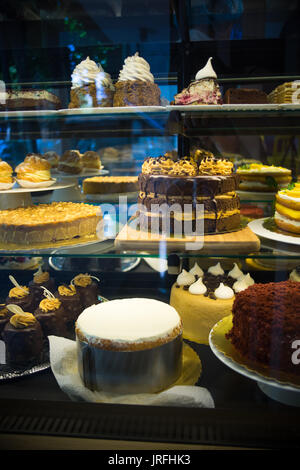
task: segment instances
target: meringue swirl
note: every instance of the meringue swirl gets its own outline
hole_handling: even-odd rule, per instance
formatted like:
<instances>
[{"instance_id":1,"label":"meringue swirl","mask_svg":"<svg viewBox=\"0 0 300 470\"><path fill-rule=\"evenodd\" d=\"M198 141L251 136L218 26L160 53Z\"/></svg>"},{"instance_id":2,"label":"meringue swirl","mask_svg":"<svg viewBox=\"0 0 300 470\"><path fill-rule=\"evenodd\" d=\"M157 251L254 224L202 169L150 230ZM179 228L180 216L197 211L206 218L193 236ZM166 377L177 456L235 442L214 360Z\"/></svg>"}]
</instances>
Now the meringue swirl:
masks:
<instances>
[{"instance_id":1,"label":"meringue swirl","mask_svg":"<svg viewBox=\"0 0 300 470\"><path fill-rule=\"evenodd\" d=\"M136 80L147 81L154 83L154 77L150 70L150 66L146 60L139 56L137 51L134 56L130 56L125 59L123 67L119 74L118 81L132 81Z\"/></svg>"},{"instance_id":2,"label":"meringue swirl","mask_svg":"<svg viewBox=\"0 0 300 470\"><path fill-rule=\"evenodd\" d=\"M107 73L105 73L101 65L96 63L88 57L78 64L75 68L71 76L72 82L72 89L93 83L94 83L99 87L101 86L108 87L114 90L114 87L110 75Z\"/></svg>"}]
</instances>

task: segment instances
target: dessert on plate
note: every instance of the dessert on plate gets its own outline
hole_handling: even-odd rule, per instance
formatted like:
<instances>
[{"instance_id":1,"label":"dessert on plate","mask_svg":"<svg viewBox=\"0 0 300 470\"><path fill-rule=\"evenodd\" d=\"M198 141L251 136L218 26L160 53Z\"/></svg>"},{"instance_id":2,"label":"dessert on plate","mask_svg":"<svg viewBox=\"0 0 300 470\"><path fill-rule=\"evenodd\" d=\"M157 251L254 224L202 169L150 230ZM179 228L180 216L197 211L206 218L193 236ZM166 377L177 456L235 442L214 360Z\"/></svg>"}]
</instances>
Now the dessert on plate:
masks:
<instances>
[{"instance_id":1,"label":"dessert on plate","mask_svg":"<svg viewBox=\"0 0 300 470\"><path fill-rule=\"evenodd\" d=\"M66 325L69 332L74 332L75 322L79 315L83 309L81 302L80 294L79 293L73 284L68 285L64 284L58 286L57 292L53 295L60 301L64 312L64 320Z\"/></svg>"},{"instance_id":2,"label":"dessert on plate","mask_svg":"<svg viewBox=\"0 0 300 470\"><path fill-rule=\"evenodd\" d=\"M31 110L56 110L61 108L61 102L59 98L53 93L45 90L28 89L30 90L6 90L4 103L0 103L0 110L14 111Z\"/></svg>"},{"instance_id":3,"label":"dessert on plate","mask_svg":"<svg viewBox=\"0 0 300 470\"><path fill-rule=\"evenodd\" d=\"M43 154L43 158L49 162L51 166L52 169L56 169L57 168L59 163L60 157L55 151L48 151Z\"/></svg>"},{"instance_id":4,"label":"dessert on plate","mask_svg":"<svg viewBox=\"0 0 300 470\"><path fill-rule=\"evenodd\" d=\"M96 63L88 57L77 65L74 70L71 77L72 81L72 85L70 93L70 99L69 108L81 108L104 107L111 107L113 104L114 86L109 74L105 73L101 65Z\"/></svg>"},{"instance_id":5,"label":"dessert on plate","mask_svg":"<svg viewBox=\"0 0 300 470\"><path fill-rule=\"evenodd\" d=\"M34 300L34 305L36 309L40 302L44 297L44 288L53 293L56 287L55 285L55 281L50 275L48 271L43 271L40 266L39 269L34 273L33 278L28 285L29 289L33 296Z\"/></svg>"},{"instance_id":6,"label":"dessert on plate","mask_svg":"<svg viewBox=\"0 0 300 470\"><path fill-rule=\"evenodd\" d=\"M237 168L237 173L240 177L239 189L244 191L265 192L275 192L279 189L286 187L292 181L291 170L279 166L267 165L260 163L253 163L244 165Z\"/></svg>"},{"instance_id":7,"label":"dessert on plate","mask_svg":"<svg viewBox=\"0 0 300 470\"><path fill-rule=\"evenodd\" d=\"M224 95L224 104L264 104L268 103L267 94L261 90L257 89L241 88L229 88Z\"/></svg>"},{"instance_id":8,"label":"dessert on plate","mask_svg":"<svg viewBox=\"0 0 300 470\"><path fill-rule=\"evenodd\" d=\"M238 229L240 225L240 201L237 192L239 177L233 171L233 164L225 159L218 159L209 156L204 158L198 163L191 156L176 160L163 156L157 158L147 157L142 166L142 173L138 176L139 186L138 204L140 228L147 231L163 233L168 231L172 234L184 235L218 232L226 232Z\"/></svg>"},{"instance_id":9,"label":"dessert on plate","mask_svg":"<svg viewBox=\"0 0 300 470\"><path fill-rule=\"evenodd\" d=\"M20 186L27 188L31 188L46 187L52 185L56 180L51 177L51 164L47 160L43 158L38 154L28 154L25 158L23 162L18 165L15 169L17 181Z\"/></svg>"},{"instance_id":10,"label":"dessert on plate","mask_svg":"<svg viewBox=\"0 0 300 470\"><path fill-rule=\"evenodd\" d=\"M58 167L57 168L58 172L74 175L81 173L83 169L82 156L82 154L77 150L68 150L64 152L59 161Z\"/></svg>"},{"instance_id":11,"label":"dessert on plate","mask_svg":"<svg viewBox=\"0 0 300 470\"><path fill-rule=\"evenodd\" d=\"M222 104L222 97L217 80L217 76L211 64L212 58L211 56L204 67L197 72L195 78L186 89L185 88L179 93L174 96L174 101L170 104L177 105L213 105Z\"/></svg>"},{"instance_id":12,"label":"dessert on plate","mask_svg":"<svg viewBox=\"0 0 300 470\"><path fill-rule=\"evenodd\" d=\"M180 376L182 364L182 327L180 317L174 308L167 304L158 300L139 298L129 298L127 299L118 299L94 305L86 309L81 313L76 322L76 338L78 354L78 365L80 374L85 386L92 390L100 390L119 393L153 393L165 389L175 382Z\"/></svg>"},{"instance_id":13,"label":"dessert on plate","mask_svg":"<svg viewBox=\"0 0 300 470\"><path fill-rule=\"evenodd\" d=\"M89 204L68 202L54 202L49 204L41 204L13 209L3 210L0 211L0 242L5 243L11 243L25 246L48 243L49 244L59 241L70 241L80 237L85 237L96 236L97 223L102 219L100 208Z\"/></svg>"},{"instance_id":14,"label":"dessert on plate","mask_svg":"<svg viewBox=\"0 0 300 470\"><path fill-rule=\"evenodd\" d=\"M96 277L91 275L87 274L79 274L74 277L71 282L75 287L76 291L79 293L82 309L84 309L90 306L98 303L99 301L98 297L100 293L99 288L99 279Z\"/></svg>"},{"instance_id":15,"label":"dessert on plate","mask_svg":"<svg viewBox=\"0 0 300 470\"><path fill-rule=\"evenodd\" d=\"M14 367L23 367L38 363L42 360L43 354L43 334L41 326L39 322L31 312L23 311L22 308L12 304L7 306L7 307L13 314L5 326L2 334L2 338L5 344L6 363Z\"/></svg>"},{"instance_id":16,"label":"dessert on plate","mask_svg":"<svg viewBox=\"0 0 300 470\"><path fill-rule=\"evenodd\" d=\"M13 176L13 168L6 162L1 160L0 163L0 190L4 190L11 189L13 186L15 182L15 178Z\"/></svg>"},{"instance_id":17,"label":"dessert on plate","mask_svg":"<svg viewBox=\"0 0 300 470\"><path fill-rule=\"evenodd\" d=\"M83 186L82 184L84 194L102 194L123 193L134 192L138 191L138 176L95 176L83 180Z\"/></svg>"},{"instance_id":18,"label":"dessert on plate","mask_svg":"<svg viewBox=\"0 0 300 470\"><path fill-rule=\"evenodd\" d=\"M273 282L265 284L254 284L236 295L232 310L232 327L226 336L239 354L247 361L264 368L268 375L275 375L279 377L281 373L287 373L299 377L300 373L299 365L291 360L294 350L293 341L299 341L300 333L300 284L289 280L281 282Z\"/></svg>"},{"instance_id":19,"label":"dessert on plate","mask_svg":"<svg viewBox=\"0 0 300 470\"><path fill-rule=\"evenodd\" d=\"M296 104L300 104L300 85L298 80L291 82L286 82L276 87L268 96L268 101L271 103L283 104L285 103Z\"/></svg>"},{"instance_id":20,"label":"dessert on plate","mask_svg":"<svg viewBox=\"0 0 300 470\"><path fill-rule=\"evenodd\" d=\"M30 311L30 312L34 310L34 299L32 294L27 286L22 286L17 282L13 276L9 276L10 281L13 283L14 287L10 289L7 297L6 298L6 304L12 304L16 305L26 311Z\"/></svg>"},{"instance_id":21,"label":"dessert on plate","mask_svg":"<svg viewBox=\"0 0 300 470\"><path fill-rule=\"evenodd\" d=\"M183 325L183 337L198 343L207 344L210 330L216 323L224 317L230 314L236 293L242 291L255 282L249 274L244 274L235 263L231 270L226 273L220 263L210 267L205 271L196 263L189 271L184 270L178 275L176 280L171 289L170 300L170 305L174 307L181 317Z\"/></svg>"},{"instance_id":22,"label":"dessert on plate","mask_svg":"<svg viewBox=\"0 0 300 470\"><path fill-rule=\"evenodd\" d=\"M120 71L118 79L115 85L115 89L116 89L113 102L113 107L134 106L146 106L159 105L161 104L160 97L161 92L158 86L154 82L154 77L151 72L148 62L143 58L139 56L138 51L134 56L126 57L122 70Z\"/></svg>"},{"instance_id":23,"label":"dessert on plate","mask_svg":"<svg viewBox=\"0 0 300 470\"><path fill-rule=\"evenodd\" d=\"M100 157L98 153L94 151L87 151L83 153L81 158L84 171L85 170L100 170L102 166L101 163Z\"/></svg>"},{"instance_id":24,"label":"dessert on plate","mask_svg":"<svg viewBox=\"0 0 300 470\"><path fill-rule=\"evenodd\" d=\"M277 226L281 229L293 233L300 234L300 187L298 187L292 183L288 188L278 191L276 195L275 211L274 216L274 220Z\"/></svg>"},{"instance_id":25,"label":"dessert on plate","mask_svg":"<svg viewBox=\"0 0 300 470\"><path fill-rule=\"evenodd\" d=\"M39 322L43 331L44 339L47 344L47 336L51 335L67 337L68 336L67 329L67 325L65 321L65 315L63 307L61 301L57 298L49 291L45 289L43 292L43 297L38 306L34 311L34 316Z\"/></svg>"}]
</instances>

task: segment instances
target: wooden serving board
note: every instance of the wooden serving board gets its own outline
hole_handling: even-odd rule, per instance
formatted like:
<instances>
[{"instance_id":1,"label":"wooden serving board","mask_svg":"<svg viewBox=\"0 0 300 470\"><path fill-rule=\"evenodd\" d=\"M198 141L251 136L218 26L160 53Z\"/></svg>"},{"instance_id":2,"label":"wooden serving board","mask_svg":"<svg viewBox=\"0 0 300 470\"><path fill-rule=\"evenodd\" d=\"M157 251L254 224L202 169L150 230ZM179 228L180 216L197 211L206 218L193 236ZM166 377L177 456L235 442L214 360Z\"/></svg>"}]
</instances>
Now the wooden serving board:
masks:
<instances>
[{"instance_id":1,"label":"wooden serving board","mask_svg":"<svg viewBox=\"0 0 300 470\"><path fill-rule=\"evenodd\" d=\"M161 235L139 230L135 221L136 217L134 215L120 231L115 240L115 250L157 252L159 253L162 241L165 245L166 252L187 251L198 251L207 254L246 254L259 251L260 247L260 240L252 231L248 226L234 232L218 234L209 234L202 236L194 236L177 238L173 237L165 237Z\"/></svg>"}]
</instances>

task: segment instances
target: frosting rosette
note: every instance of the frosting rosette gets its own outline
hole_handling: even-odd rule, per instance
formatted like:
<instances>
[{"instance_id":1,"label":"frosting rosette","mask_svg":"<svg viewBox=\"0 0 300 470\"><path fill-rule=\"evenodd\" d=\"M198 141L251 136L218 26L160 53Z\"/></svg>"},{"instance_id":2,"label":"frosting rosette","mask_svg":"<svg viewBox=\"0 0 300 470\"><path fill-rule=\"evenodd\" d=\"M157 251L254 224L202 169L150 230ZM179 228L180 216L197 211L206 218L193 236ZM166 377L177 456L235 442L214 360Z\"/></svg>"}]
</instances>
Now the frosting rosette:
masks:
<instances>
[{"instance_id":1,"label":"frosting rosette","mask_svg":"<svg viewBox=\"0 0 300 470\"><path fill-rule=\"evenodd\" d=\"M94 61L88 57L78 64L75 68L71 76L72 82L72 89L87 85L94 83L98 86L108 87L114 91L114 87L110 75L103 70L102 66Z\"/></svg>"},{"instance_id":2,"label":"frosting rosette","mask_svg":"<svg viewBox=\"0 0 300 470\"><path fill-rule=\"evenodd\" d=\"M119 74L118 81L129 81L140 80L146 82L148 81L154 83L154 77L150 70L150 66L146 60L139 56L138 52L136 52L135 55L127 57L124 62L123 68L121 70Z\"/></svg>"}]
</instances>

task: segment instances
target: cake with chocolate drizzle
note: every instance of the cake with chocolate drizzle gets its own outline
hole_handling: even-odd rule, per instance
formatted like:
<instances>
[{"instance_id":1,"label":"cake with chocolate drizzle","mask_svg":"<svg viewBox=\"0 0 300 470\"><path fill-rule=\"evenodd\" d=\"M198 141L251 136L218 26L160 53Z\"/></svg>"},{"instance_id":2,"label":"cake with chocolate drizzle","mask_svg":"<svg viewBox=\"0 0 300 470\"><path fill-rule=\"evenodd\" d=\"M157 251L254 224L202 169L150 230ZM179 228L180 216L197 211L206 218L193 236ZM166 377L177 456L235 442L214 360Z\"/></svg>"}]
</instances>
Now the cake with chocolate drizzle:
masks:
<instances>
[{"instance_id":1,"label":"cake with chocolate drizzle","mask_svg":"<svg viewBox=\"0 0 300 470\"><path fill-rule=\"evenodd\" d=\"M176 309L182 320L183 324L183 337L197 343L208 344L208 340L210 331L215 324L224 317L231 314L232 306L237 292L241 292L254 283L254 281L250 275L242 272L236 263L230 271L225 273L220 263L210 267L206 272L196 263L189 271L183 269L177 278L171 289L170 300L170 305Z\"/></svg>"},{"instance_id":2,"label":"cake with chocolate drizzle","mask_svg":"<svg viewBox=\"0 0 300 470\"><path fill-rule=\"evenodd\" d=\"M233 163L225 159L217 159L211 154L204 154L202 159L193 157L185 157L181 159L173 159L167 156L161 156L156 158L148 157L142 165L142 171L138 178L139 186L138 204L140 229L148 231L162 233L167 231L171 234L186 235L208 233L226 232L238 229L240 225L240 201L236 191L238 187L239 179L238 175L233 172Z\"/></svg>"}]
</instances>

